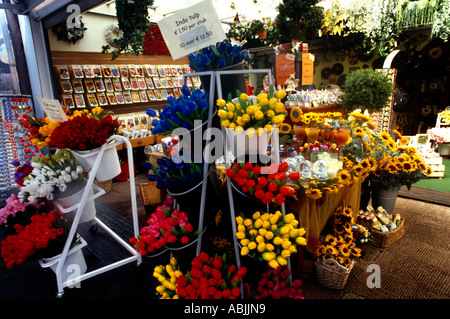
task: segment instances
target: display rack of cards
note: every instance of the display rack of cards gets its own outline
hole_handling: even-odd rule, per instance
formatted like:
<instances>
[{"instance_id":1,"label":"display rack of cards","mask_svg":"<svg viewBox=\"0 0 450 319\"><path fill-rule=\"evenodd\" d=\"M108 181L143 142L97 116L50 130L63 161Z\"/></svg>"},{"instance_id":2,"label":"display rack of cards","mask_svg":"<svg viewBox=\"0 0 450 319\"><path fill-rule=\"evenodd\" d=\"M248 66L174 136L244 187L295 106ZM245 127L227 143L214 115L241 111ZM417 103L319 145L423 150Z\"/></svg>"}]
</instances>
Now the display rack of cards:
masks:
<instances>
[{"instance_id":1,"label":"display rack of cards","mask_svg":"<svg viewBox=\"0 0 450 319\"><path fill-rule=\"evenodd\" d=\"M29 109L33 110L32 100L31 96L23 95L0 95L0 183L0 190L2 191L17 186L14 180L15 166L11 164L13 160L19 161L22 165L26 161L31 159L31 157L40 153L39 149L34 146L26 138L25 133L16 116L21 116L21 114L27 113Z\"/></svg>"}]
</instances>

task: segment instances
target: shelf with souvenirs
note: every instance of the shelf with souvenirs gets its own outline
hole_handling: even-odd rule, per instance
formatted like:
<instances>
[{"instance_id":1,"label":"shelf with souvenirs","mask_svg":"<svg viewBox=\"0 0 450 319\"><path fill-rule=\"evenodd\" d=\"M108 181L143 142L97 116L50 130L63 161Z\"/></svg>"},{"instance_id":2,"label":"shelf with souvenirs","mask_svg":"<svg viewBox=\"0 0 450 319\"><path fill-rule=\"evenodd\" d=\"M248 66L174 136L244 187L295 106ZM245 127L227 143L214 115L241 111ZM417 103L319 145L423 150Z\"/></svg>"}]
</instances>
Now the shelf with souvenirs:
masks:
<instances>
[{"instance_id":1,"label":"shelf with souvenirs","mask_svg":"<svg viewBox=\"0 0 450 319\"><path fill-rule=\"evenodd\" d=\"M62 104L68 108L93 108L98 106L103 107L117 107L120 111L122 106L127 108L131 105L142 106L143 111L148 106L162 105L169 95L176 98L181 94L180 89L183 85L183 74L192 72L188 65L174 65L126 64L112 65L108 64L96 65L89 64L83 65L67 64L69 65L55 65L55 74L58 86L59 97ZM187 77L185 86L192 87L200 87L199 77Z\"/></svg>"}]
</instances>

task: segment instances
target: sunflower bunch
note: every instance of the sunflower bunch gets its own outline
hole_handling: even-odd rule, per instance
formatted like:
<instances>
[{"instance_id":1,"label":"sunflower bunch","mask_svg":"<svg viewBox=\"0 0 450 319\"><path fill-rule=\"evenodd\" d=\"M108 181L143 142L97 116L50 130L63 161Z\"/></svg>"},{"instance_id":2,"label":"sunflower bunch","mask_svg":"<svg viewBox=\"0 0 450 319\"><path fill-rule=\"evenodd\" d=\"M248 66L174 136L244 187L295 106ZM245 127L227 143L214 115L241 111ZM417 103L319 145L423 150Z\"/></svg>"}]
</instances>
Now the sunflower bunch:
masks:
<instances>
[{"instance_id":1,"label":"sunflower bunch","mask_svg":"<svg viewBox=\"0 0 450 319\"><path fill-rule=\"evenodd\" d=\"M302 237L305 233L304 228L298 228L298 221L292 213L283 216L279 210L274 213L263 213L256 211L249 219L243 214L236 217L237 229L236 236L242 246L241 251L241 256L249 255L262 261L267 261L269 266L274 269L278 267L287 265L287 260L292 254L297 252L297 245L306 245L306 239Z\"/></svg>"},{"instance_id":2,"label":"sunflower bunch","mask_svg":"<svg viewBox=\"0 0 450 319\"><path fill-rule=\"evenodd\" d=\"M180 270L176 257L171 257L170 264L164 265L159 265L154 268L153 276L157 279L160 284L156 288L157 293L160 295L160 299L179 299L179 297L176 293L176 284L178 277L184 274Z\"/></svg>"},{"instance_id":3,"label":"sunflower bunch","mask_svg":"<svg viewBox=\"0 0 450 319\"><path fill-rule=\"evenodd\" d=\"M402 135L397 130L394 133L397 139L398 143L392 138L388 132L384 131L379 133L373 132L371 133L374 139L373 157L377 162L376 168L372 171L371 180L374 183L379 185L384 188L397 187L405 185L410 189L411 185L425 178L432 173L431 167L426 164L416 148L403 145L405 142Z\"/></svg>"},{"instance_id":4,"label":"sunflower bunch","mask_svg":"<svg viewBox=\"0 0 450 319\"><path fill-rule=\"evenodd\" d=\"M354 226L353 211L351 207L344 205L338 207L334 213L335 218L334 219L333 231L322 238L320 243L316 252L317 257L322 260L333 259L343 266L348 268L356 258L361 257L361 249L356 246L353 230Z\"/></svg>"},{"instance_id":5,"label":"sunflower bunch","mask_svg":"<svg viewBox=\"0 0 450 319\"><path fill-rule=\"evenodd\" d=\"M219 108L218 115L221 120L221 125L226 128L232 129L238 134L244 132L250 137L256 135L261 136L266 132L271 133L274 127L280 123L284 122L287 111L281 101L286 95L286 91L282 90L275 93L273 87L269 87L269 95L262 92L255 97L253 96L249 97L246 93L237 92L238 99L231 99L231 93L228 97L227 102L223 99L219 99L215 102Z\"/></svg>"},{"instance_id":6,"label":"sunflower bunch","mask_svg":"<svg viewBox=\"0 0 450 319\"><path fill-rule=\"evenodd\" d=\"M324 123L329 121L342 119L342 112L309 112L303 113L302 109L296 105L290 109L289 115L292 122L299 125L316 125L320 126Z\"/></svg>"}]
</instances>

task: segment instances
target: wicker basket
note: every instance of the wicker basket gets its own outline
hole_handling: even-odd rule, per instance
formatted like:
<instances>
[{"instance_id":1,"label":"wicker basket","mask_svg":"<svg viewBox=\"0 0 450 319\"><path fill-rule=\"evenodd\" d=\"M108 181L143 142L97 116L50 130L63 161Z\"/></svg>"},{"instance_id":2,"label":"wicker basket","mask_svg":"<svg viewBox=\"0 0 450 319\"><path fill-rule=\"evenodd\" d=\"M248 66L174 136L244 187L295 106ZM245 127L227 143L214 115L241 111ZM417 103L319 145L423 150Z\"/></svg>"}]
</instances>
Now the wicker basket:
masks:
<instances>
[{"instance_id":1,"label":"wicker basket","mask_svg":"<svg viewBox=\"0 0 450 319\"><path fill-rule=\"evenodd\" d=\"M339 264L336 260L332 259L327 259L323 260L317 259L315 263L317 278L320 284L325 287L335 289L343 289L347 282L350 273L356 261L352 261L352 264L347 268Z\"/></svg>"},{"instance_id":2,"label":"wicker basket","mask_svg":"<svg viewBox=\"0 0 450 319\"><path fill-rule=\"evenodd\" d=\"M404 218L402 218L401 217L399 226L394 230L386 233L373 229L372 228L371 233L373 235L374 241L373 239L373 244L378 247L385 248L391 245L392 244L404 235Z\"/></svg>"},{"instance_id":3,"label":"wicker basket","mask_svg":"<svg viewBox=\"0 0 450 319\"><path fill-rule=\"evenodd\" d=\"M150 181L148 183L144 183L140 184L140 191L144 206L151 205L160 204L162 201L162 197L161 190L156 187L156 182Z\"/></svg>"}]
</instances>

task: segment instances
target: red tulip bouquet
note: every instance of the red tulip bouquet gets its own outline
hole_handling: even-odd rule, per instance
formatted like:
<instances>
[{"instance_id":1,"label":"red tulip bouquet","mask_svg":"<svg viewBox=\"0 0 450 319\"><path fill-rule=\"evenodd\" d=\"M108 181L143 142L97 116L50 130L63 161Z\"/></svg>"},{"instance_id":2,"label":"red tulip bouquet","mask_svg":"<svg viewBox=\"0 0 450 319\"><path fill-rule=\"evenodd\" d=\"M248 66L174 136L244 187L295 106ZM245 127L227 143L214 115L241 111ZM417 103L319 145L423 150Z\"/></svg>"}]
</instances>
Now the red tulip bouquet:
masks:
<instances>
[{"instance_id":1,"label":"red tulip bouquet","mask_svg":"<svg viewBox=\"0 0 450 319\"><path fill-rule=\"evenodd\" d=\"M145 256L149 254L157 252L167 244L180 244L185 245L189 243L193 237L199 234L200 230L194 230L193 225L189 222L187 214L179 211L173 207L174 199L168 196L163 205L158 206L156 210L147 221L148 226L142 227L138 238L134 237L129 240L141 255Z\"/></svg>"},{"instance_id":2,"label":"red tulip bouquet","mask_svg":"<svg viewBox=\"0 0 450 319\"><path fill-rule=\"evenodd\" d=\"M273 165L277 165L276 173L268 174L261 174L261 166L248 162L244 163L234 163L230 168L226 170L226 175L233 181L238 184L242 191L251 195L262 201L265 204L274 203L280 205L284 203L287 197L291 196L295 196L295 191L293 187L286 185L288 176L287 171L290 166L286 161L280 164L271 164Z\"/></svg>"}]
</instances>

